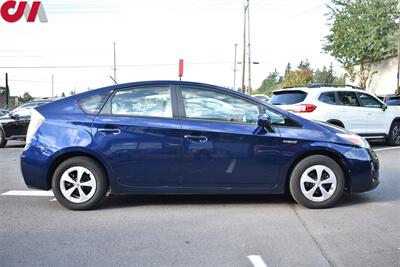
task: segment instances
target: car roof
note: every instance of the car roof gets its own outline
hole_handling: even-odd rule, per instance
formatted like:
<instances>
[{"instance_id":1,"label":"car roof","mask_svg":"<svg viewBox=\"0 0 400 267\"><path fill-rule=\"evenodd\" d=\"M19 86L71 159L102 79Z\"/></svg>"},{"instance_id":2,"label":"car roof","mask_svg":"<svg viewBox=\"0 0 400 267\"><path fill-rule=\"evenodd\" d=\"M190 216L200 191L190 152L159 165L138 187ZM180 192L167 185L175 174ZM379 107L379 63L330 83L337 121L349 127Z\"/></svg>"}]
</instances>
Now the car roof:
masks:
<instances>
[{"instance_id":1,"label":"car roof","mask_svg":"<svg viewBox=\"0 0 400 267\"><path fill-rule=\"evenodd\" d=\"M304 87L297 87L293 88L285 88L273 91L274 94L278 93L287 92L291 92L289 91L296 92L303 92L311 94L312 93L330 92L345 91L349 91L362 93L366 93L370 94L370 93L366 91L361 89L357 89L349 87L318 87L314 88Z\"/></svg>"}]
</instances>

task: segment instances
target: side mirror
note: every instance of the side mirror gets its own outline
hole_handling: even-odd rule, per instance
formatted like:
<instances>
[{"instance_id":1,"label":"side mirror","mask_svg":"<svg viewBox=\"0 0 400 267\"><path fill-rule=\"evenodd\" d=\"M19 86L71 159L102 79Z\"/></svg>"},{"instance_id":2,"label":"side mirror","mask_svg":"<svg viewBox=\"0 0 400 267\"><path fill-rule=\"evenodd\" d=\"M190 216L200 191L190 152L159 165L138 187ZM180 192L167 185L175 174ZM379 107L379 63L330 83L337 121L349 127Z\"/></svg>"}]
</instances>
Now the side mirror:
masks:
<instances>
[{"instance_id":1,"label":"side mirror","mask_svg":"<svg viewBox=\"0 0 400 267\"><path fill-rule=\"evenodd\" d=\"M19 115L12 112L11 112L9 116L10 116L10 118L17 120L19 120L20 116L19 118Z\"/></svg>"},{"instance_id":2,"label":"side mirror","mask_svg":"<svg viewBox=\"0 0 400 267\"><path fill-rule=\"evenodd\" d=\"M258 117L258 126L265 128L266 130L270 132L274 132L274 131L272 127L272 118L267 114L260 114Z\"/></svg>"},{"instance_id":3,"label":"side mirror","mask_svg":"<svg viewBox=\"0 0 400 267\"><path fill-rule=\"evenodd\" d=\"M383 104L382 106L382 110L385 111L389 108L388 107L387 104Z\"/></svg>"}]
</instances>

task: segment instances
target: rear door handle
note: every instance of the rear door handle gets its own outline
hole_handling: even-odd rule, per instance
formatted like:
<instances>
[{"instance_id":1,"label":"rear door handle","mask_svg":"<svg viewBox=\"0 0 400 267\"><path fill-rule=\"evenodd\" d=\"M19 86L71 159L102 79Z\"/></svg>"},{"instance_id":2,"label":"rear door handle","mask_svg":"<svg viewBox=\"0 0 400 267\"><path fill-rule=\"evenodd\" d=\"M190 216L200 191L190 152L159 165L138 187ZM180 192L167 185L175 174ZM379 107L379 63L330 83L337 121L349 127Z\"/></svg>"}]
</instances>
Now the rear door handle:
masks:
<instances>
[{"instance_id":1,"label":"rear door handle","mask_svg":"<svg viewBox=\"0 0 400 267\"><path fill-rule=\"evenodd\" d=\"M202 143L206 143L208 140L209 139L205 136L197 136L189 135L185 135L184 138L188 140Z\"/></svg>"},{"instance_id":2,"label":"rear door handle","mask_svg":"<svg viewBox=\"0 0 400 267\"><path fill-rule=\"evenodd\" d=\"M100 128L97 130L105 135L119 135L121 132L121 130L117 128Z\"/></svg>"}]
</instances>

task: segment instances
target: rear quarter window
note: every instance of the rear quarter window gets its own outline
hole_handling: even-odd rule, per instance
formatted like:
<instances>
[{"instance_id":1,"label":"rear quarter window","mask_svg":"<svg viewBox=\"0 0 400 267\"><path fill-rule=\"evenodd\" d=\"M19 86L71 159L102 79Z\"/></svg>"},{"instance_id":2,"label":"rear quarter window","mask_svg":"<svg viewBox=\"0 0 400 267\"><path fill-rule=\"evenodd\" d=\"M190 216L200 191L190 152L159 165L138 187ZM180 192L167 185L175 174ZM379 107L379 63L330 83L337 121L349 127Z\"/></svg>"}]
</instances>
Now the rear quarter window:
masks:
<instances>
[{"instance_id":1,"label":"rear quarter window","mask_svg":"<svg viewBox=\"0 0 400 267\"><path fill-rule=\"evenodd\" d=\"M274 93L273 97L271 98L270 103L274 105L290 105L299 103L304 101L308 94L306 92L300 91L284 91L282 92L278 92Z\"/></svg>"},{"instance_id":2,"label":"rear quarter window","mask_svg":"<svg viewBox=\"0 0 400 267\"><path fill-rule=\"evenodd\" d=\"M99 113L101 109L104 105L108 98L110 94L111 93L108 93L104 94L98 94L94 95L81 99L78 103L80 107L85 113L94 115Z\"/></svg>"}]
</instances>

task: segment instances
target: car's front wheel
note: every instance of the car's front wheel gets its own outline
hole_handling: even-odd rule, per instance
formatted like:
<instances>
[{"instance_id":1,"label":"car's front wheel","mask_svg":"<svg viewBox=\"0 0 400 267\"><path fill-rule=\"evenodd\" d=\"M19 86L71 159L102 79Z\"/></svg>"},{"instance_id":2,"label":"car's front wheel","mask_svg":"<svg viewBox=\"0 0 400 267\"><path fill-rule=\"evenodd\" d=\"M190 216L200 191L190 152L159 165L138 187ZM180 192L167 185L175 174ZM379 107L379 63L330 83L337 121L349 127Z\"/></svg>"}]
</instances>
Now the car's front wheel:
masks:
<instances>
[{"instance_id":1,"label":"car's front wheel","mask_svg":"<svg viewBox=\"0 0 400 267\"><path fill-rule=\"evenodd\" d=\"M73 157L61 163L55 171L52 180L52 189L57 200L65 207L72 210L87 210L95 208L105 197L108 187L107 177L102 167L98 163L91 159L86 157Z\"/></svg>"},{"instance_id":2,"label":"car's front wheel","mask_svg":"<svg viewBox=\"0 0 400 267\"><path fill-rule=\"evenodd\" d=\"M344 193L345 183L345 178L342 169L336 161L326 156L320 155L315 155L306 158L299 162L294 168L290 178L290 191L294 199L300 204L308 208L316 209L323 208L327 208L331 207L339 201Z\"/></svg>"},{"instance_id":3,"label":"car's front wheel","mask_svg":"<svg viewBox=\"0 0 400 267\"><path fill-rule=\"evenodd\" d=\"M400 122L398 121L397 121L392 124L388 138L388 144L392 146L400 146Z\"/></svg>"}]
</instances>

